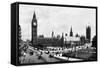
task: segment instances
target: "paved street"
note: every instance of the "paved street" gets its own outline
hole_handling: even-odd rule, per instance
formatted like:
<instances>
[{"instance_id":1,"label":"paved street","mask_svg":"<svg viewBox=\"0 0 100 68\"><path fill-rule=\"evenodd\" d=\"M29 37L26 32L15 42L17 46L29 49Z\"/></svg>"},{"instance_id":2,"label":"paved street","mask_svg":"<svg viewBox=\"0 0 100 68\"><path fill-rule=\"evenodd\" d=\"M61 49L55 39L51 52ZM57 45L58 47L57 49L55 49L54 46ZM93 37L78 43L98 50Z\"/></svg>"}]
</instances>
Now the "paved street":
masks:
<instances>
[{"instance_id":1,"label":"paved street","mask_svg":"<svg viewBox=\"0 0 100 68\"><path fill-rule=\"evenodd\" d=\"M95 55L95 53L94 49L90 48L88 48L84 49L84 47L82 50L82 48L77 51L75 51L75 50L71 52L67 50L71 50L69 49L73 50L70 48L66 50L66 48L63 53L65 55L61 56L63 55L59 56L60 54L57 55L56 53L52 53L54 51L49 52L51 53L46 53L48 51L42 50L37 50L36 48L36 51L33 47L29 46L27 50L29 50L27 52L23 54L24 55L19 58L21 63L40 63L53 62L69 61L84 61L82 60L90 58L94 53ZM32 55L30 54L31 50L33 54ZM51 58L50 55L51 54L51 55L54 54ZM58 50L57 52L59 52Z\"/></svg>"},{"instance_id":2,"label":"paved street","mask_svg":"<svg viewBox=\"0 0 100 68\"><path fill-rule=\"evenodd\" d=\"M34 54L30 56L29 53L28 55L27 53L25 57L21 57L21 63L38 63L51 62L57 62L62 60L58 59L57 59L53 57L49 57L49 55L44 53L42 54L40 59L38 59L39 56L35 51Z\"/></svg>"}]
</instances>

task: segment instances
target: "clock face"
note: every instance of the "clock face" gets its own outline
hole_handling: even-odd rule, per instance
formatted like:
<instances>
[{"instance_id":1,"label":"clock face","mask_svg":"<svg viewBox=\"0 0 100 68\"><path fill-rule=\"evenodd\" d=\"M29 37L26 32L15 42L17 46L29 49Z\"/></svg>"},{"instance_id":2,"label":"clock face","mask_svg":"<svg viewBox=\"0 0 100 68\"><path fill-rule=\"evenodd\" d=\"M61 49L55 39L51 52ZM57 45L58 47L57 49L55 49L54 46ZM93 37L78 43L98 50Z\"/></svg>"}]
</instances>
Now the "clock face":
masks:
<instances>
[{"instance_id":1,"label":"clock face","mask_svg":"<svg viewBox=\"0 0 100 68\"><path fill-rule=\"evenodd\" d=\"M36 26L36 22L34 22L33 25Z\"/></svg>"}]
</instances>

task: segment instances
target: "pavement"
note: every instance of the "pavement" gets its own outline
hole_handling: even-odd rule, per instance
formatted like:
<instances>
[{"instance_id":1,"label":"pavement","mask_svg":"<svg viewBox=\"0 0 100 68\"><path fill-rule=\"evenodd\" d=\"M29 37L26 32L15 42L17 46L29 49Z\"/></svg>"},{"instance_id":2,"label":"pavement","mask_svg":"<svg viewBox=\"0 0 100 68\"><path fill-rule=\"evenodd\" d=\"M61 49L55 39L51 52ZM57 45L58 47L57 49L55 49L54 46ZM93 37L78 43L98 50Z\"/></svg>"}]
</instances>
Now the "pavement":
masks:
<instances>
[{"instance_id":1,"label":"pavement","mask_svg":"<svg viewBox=\"0 0 100 68\"><path fill-rule=\"evenodd\" d=\"M67 61L82 61L83 59L72 58L68 57L58 56L53 56L56 58Z\"/></svg>"}]
</instances>

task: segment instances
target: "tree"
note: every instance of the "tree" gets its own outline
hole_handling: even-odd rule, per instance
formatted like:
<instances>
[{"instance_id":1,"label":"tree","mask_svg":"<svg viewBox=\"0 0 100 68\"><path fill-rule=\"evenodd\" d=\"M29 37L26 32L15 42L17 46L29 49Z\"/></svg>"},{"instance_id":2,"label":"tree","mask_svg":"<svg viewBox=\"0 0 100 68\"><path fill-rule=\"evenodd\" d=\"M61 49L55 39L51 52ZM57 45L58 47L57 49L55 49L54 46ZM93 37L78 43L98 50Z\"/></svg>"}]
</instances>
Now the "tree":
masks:
<instances>
[{"instance_id":1,"label":"tree","mask_svg":"<svg viewBox=\"0 0 100 68\"><path fill-rule=\"evenodd\" d=\"M93 47L97 47L97 40L96 35L95 35L92 40L92 45Z\"/></svg>"}]
</instances>

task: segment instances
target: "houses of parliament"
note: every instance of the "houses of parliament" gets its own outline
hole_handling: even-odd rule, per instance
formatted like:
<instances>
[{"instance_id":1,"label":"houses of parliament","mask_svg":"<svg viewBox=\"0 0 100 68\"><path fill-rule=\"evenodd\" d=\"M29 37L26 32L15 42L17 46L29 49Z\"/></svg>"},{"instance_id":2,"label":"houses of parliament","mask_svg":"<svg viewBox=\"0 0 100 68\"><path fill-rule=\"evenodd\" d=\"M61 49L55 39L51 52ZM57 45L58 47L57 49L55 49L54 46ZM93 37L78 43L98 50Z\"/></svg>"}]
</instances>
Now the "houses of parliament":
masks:
<instances>
[{"instance_id":1,"label":"houses of parliament","mask_svg":"<svg viewBox=\"0 0 100 68\"><path fill-rule=\"evenodd\" d=\"M72 28L71 26L70 32L69 36L70 34L69 41L68 40L68 36L66 39L67 39L66 41L64 35L63 32L61 37L60 35L56 37L54 35L54 31L51 32L51 37L44 37L44 35L39 35L38 37L37 32L38 22L36 16L35 12L34 12L31 24L31 42L33 47L36 46L41 45L43 47L52 46L56 47L57 46L63 47L67 45L72 42L79 45L82 45L86 43L90 43L91 39L91 27L90 26L86 27L86 37L84 36L79 36L77 33L76 36L73 36L73 33ZM21 27L20 28L21 30Z\"/></svg>"}]
</instances>

